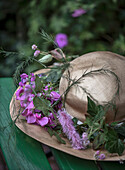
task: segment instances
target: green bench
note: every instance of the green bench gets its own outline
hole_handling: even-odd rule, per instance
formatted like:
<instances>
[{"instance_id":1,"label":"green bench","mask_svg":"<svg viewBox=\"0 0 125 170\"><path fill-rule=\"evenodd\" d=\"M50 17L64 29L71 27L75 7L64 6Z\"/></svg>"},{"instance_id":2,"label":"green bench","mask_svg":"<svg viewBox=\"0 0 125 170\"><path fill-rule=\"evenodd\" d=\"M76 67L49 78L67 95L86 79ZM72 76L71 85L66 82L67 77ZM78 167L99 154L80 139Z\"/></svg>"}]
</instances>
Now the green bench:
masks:
<instances>
[{"instance_id":1,"label":"green bench","mask_svg":"<svg viewBox=\"0 0 125 170\"><path fill-rule=\"evenodd\" d=\"M13 94L16 88L15 87L12 78L0 78L0 146L7 165L8 169L13 170L45 170L43 169L48 170L52 169L44 152L41 144L37 141L26 135L21 131L12 123L9 112L9 104L11 100ZM124 170L125 168L125 164L121 164L118 162L106 162L98 161L98 162L81 159L70 155L52 148L51 149L52 153L58 165L59 169L66 170L96 170L100 169L107 170L119 170L117 169Z\"/></svg>"}]
</instances>

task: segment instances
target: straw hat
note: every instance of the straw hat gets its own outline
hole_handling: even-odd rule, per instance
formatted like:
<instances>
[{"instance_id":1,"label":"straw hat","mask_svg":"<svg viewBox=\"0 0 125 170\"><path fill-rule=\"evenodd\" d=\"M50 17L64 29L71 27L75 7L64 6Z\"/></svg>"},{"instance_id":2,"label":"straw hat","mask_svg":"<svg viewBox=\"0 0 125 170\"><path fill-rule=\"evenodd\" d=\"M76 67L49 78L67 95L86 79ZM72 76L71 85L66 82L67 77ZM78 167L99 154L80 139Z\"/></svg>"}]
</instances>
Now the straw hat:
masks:
<instances>
[{"instance_id":1,"label":"straw hat","mask_svg":"<svg viewBox=\"0 0 125 170\"><path fill-rule=\"evenodd\" d=\"M87 95L89 95L99 104L106 104L112 101L116 100L117 111L118 111L116 115L115 120L125 120L124 106L125 102L125 97L124 93L125 89L124 85L125 83L124 73L125 67L125 58L117 54L109 52L93 52L84 55L74 60L70 63L70 68L66 71L64 73L60 81L59 91L61 95L63 94L69 85L73 82L78 80L80 78L77 86L77 84L71 87L68 92L66 97L65 106L66 109L71 116L76 117L83 122L86 118L87 112ZM94 155L95 151L93 149L89 148L85 150L76 150L72 148L70 142L65 138L66 144L60 144L54 136L51 137L45 129L39 126L31 124L26 123L26 121L20 116L15 123L18 128L28 135L37 140L47 145L75 156L82 158L91 160L95 160ZM20 106L19 101L15 100L15 93L10 104L10 113L13 121L19 112ZM105 160L112 161L116 161L120 159L125 160L125 150L123 154L120 158L117 154L111 155L113 154L108 154ZM109 112L106 117L106 122L110 122L114 121L114 112ZM120 80L120 90L118 84L118 76ZM41 70L36 73L38 74L43 72L46 70ZM115 95L119 89L119 96ZM104 149L103 153L108 153ZM79 77L83 76L83 79ZM82 89L87 89L85 90Z\"/></svg>"}]
</instances>

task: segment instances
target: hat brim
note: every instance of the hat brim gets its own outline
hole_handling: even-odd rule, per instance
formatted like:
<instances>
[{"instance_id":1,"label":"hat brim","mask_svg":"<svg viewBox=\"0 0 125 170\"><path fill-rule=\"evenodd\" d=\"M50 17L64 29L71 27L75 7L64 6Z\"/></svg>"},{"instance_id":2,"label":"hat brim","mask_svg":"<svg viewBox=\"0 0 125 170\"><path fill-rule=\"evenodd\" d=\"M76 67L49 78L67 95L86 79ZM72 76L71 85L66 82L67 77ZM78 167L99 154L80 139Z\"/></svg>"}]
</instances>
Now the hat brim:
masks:
<instances>
[{"instance_id":1,"label":"hat brim","mask_svg":"<svg viewBox=\"0 0 125 170\"><path fill-rule=\"evenodd\" d=\"M90 148L83 150L79 150L73 149L69 141L65 138L62 139L65 140L66 144L63 144L59 143L55 136L53 136L51 137L47 131L46 132L45 128L34 124L28 124L24 118L24 117L20 115L16 121L15 123L18 128L22 131L29 136L42 143L59 150L74 156L84 159L91 160L95 160L94 153L96 152L91 148ZM20 102L16 100L16 97L15 92L10 103L10 114L13 121L16 119L19 114L20 110ZM117 154L110 154L106 152L108 151L103 150L102 152L106 154L106 158L102 161L119 161L120 159L125 160L125 150L122 156L118 156ZM39 74L45 72L45 70L41 70L35 73Z\"/></svg>"}]
</instances>

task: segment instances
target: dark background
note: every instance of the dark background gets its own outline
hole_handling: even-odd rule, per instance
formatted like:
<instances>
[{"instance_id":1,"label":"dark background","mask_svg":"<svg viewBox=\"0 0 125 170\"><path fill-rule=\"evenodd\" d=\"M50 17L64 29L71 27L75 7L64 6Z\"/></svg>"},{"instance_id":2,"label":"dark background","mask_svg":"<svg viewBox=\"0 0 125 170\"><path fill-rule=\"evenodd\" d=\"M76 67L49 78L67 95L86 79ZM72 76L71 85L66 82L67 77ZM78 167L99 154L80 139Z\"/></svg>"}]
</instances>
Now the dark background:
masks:
<instances>
[{"instance_id":1,"label":"dark background","mask_svg":"<svg viewBox=\"0 0 125 170\"><path fill-rule=\"evenodd\" d=\"M0 0L0 46L2 50L10 51L15 52L19 52L19 54L3 55L3 53L0 54L0 77L8 76L12 76L16 68L21 62L22 60L26 60L29 56L33 55L33 52L31 48L32 44L36 44L41 50L46 51L54 48L49 44L44 42L39 33L41 29L43 29L54 37L59 33L63 33L67 34L68 38L68 46L64 47L63 51L64 51L66 55L81 55L88 52L95 51L110 51L115 52L122 55L125 55L125 0L59 0L20 0ZM88 11L80 17L74 18L71 15L75 9L79 9L80 7ZM33 64L28 67L28 69L33 70L40 68L40 65Z\"/></svg>"}]
</instances>

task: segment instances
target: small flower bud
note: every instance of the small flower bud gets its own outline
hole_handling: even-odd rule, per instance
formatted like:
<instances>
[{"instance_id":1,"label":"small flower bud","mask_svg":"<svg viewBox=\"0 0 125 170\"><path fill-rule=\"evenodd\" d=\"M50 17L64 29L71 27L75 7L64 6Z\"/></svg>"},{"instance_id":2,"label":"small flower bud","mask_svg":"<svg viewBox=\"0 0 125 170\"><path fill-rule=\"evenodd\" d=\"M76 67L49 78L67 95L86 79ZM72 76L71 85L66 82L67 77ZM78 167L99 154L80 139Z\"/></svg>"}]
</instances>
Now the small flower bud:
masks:
<instances>
[{"instance_id":1,"label":"small flower bud","mask_svg":"<svg viewBox=\"0 0 125 170\"><path fill-rule=\"evenodd\" d=\"M34 43L32 46L33 51L34 50L38 49L37 48L37 47Z\"/></svg>"},{"instance_id":2,"label":"small flower bud","mask_svg":"<svg viewBox=\"0 0 125 170\"><path fill-rule=\"evenodd\" d=\"M40 54L40 50L36 50L34 53L35 58L36 57Z\"/></svg>"},{"instance_id":3,"label":"small flower bud","mask_svg":"<svg viewBox=\"0 0 125 170\"><path fill-rule=\"evenodd\" d=\"M39 58L39 62L40 62L44 64L49 63L51 60L52 62L52 55L48 54L49 55L46 55L40 59Z\"/></svg>"},{"instance_id":4,"label":"small flower bud","mask_svg":"<svg viewBox=\"0 0 125 170\"><path fill-rule=\"evenodd\" d=\"M56 49L51 51L50 52L55 59L59 60L63 58L64 57L66 56L62 56Z\"/></svg>"}]
</instances>

